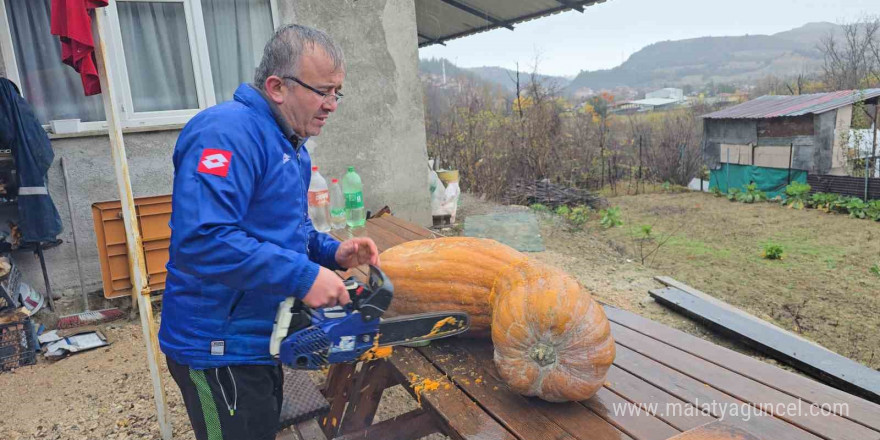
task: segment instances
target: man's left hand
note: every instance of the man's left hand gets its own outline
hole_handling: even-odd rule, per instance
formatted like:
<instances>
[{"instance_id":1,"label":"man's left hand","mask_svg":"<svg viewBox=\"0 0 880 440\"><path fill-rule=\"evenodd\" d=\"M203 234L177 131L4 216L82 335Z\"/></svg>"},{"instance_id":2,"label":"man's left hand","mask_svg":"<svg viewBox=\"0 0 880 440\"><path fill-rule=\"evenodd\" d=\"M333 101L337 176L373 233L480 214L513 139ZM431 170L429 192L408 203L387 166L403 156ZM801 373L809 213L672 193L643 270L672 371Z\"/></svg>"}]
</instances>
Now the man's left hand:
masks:
<instances>
[{"instance_id":1,"label":"man's left hand","mask_svg":"<svg viewBox=\"0 0 880 440\"><path fill-rule=\"evenodd\" d=\"M366 264L379 265L379 254L378 249L373 240L367 237L355 237L342 242L338 248L335 257L336 262L342 267L347 269Z\"/></svg>"}]
</instances>

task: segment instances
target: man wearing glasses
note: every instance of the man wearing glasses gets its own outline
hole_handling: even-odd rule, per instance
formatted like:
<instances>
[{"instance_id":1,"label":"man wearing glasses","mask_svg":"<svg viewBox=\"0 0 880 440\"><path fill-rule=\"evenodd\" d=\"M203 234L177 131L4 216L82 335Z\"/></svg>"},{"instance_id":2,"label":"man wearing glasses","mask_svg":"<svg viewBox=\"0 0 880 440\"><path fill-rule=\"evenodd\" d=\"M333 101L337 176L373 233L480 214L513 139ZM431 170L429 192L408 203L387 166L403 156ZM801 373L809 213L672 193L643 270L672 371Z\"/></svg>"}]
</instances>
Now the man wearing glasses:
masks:
<instances>
[{"instance_id":1,"label":"man wearing glasses","mask_svg":"<svg viewBox=\"0 0 880 440\"><path fill-rule=\"evenodd\" d=\"M313 309L350 302L342 281L332 270L379 263L376 245L368 238L354 238L341 243L314 228L307 214L307 192L312 167L305 140L319 133L339 104L345 71L342 50L324 32L299 25L289 25L278 29L266 46L253 84L241 84L232 100L199 112L180 133L173 155L175 169L170 253L159 340L171 373L180 388L197 440L275 439L282 399L283 373L269 353L270 337L278 304L291 295L300 298Z\"/></svg>"}]
</instances>

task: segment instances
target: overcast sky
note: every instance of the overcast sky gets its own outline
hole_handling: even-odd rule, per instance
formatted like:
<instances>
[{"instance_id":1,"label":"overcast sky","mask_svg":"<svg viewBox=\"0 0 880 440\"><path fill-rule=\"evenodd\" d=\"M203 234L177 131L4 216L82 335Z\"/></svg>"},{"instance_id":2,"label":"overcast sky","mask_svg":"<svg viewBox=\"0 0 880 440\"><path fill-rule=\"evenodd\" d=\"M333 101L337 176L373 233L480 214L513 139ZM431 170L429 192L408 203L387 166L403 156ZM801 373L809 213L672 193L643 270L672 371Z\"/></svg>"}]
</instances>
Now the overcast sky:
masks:
<instances>
[{"instance_id":1,"label":"overcast sky","mask_svg":"<svg viewBox=\"0 0 880 440\"><path fill-rule=\"evenodd\" d=\"M444 57L463 67L496 66L512 68L518 60L521 68L531 69L536 54L540 54L539 72L547 74L558 75L575 75L581 70L595 70L615 67L635 51L654 42L709 36L722 36L752 34L770 34L795 28L810 22L825 21L835 22L852 21L865 14L880 14L880 0L741 0L729 1L707 0L609 0L604 3L588 7L583 14L571 11L516 25L514 31L499 29L446 42L446 46L435 45L418 50L421 58Z\"/></svg>"}]
</instances>

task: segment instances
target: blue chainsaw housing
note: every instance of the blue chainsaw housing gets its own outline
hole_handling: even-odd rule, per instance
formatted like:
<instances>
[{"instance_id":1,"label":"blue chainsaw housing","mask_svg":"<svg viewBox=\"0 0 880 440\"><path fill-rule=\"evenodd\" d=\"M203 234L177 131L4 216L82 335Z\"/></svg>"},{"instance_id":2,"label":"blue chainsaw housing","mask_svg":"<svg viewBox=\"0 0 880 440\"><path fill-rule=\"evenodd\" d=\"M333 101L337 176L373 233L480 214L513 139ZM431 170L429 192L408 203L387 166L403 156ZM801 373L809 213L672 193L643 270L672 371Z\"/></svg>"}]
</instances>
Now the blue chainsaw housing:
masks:
<instances>
[{"instance_id":1,"label":"blue chainsaw housing","mask_svg":"<svg viewBox=\"0 0 880 440\"><path fill-rule=\"evenodd\" d=\"M378 333L380 320L378 316L366 321L360 311L355 310L351 303L343 307L339 307L311 310L311 325L292 333L282 341L279 352L279 360L284 364L297 369L316 370L335 363L353 362L374 346L374 339Z\"/></svg>"}]
</instances>

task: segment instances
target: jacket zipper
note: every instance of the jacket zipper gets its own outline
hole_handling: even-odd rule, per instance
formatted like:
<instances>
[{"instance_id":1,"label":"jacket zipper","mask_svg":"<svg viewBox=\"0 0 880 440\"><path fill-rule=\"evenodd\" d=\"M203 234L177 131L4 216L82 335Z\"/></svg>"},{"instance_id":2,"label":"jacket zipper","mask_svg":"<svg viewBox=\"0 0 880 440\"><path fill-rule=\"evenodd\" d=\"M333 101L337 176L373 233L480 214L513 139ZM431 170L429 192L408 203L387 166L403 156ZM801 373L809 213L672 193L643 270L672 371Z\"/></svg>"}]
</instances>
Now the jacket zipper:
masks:
<instances>
[{"instance_id":1,"label":"jacket zipper","mask_svg":"<svg viewBox=\"0 0 880 440\"><path fill-rule=\"evenodd\" d=\"M308 187L309 183L303 181L304 192L303 192L305 204L304 217L302 220L303 222L303 230L305 230L304 224L308 216ZM301 146L296 146L295 148L298 168L302 173L301 160L301 154L300 150ZM306 252L307 256L310 253L308 236L305 235ZM301 179L306 176L302 175Z\"/></svg>"}]
</instances>

